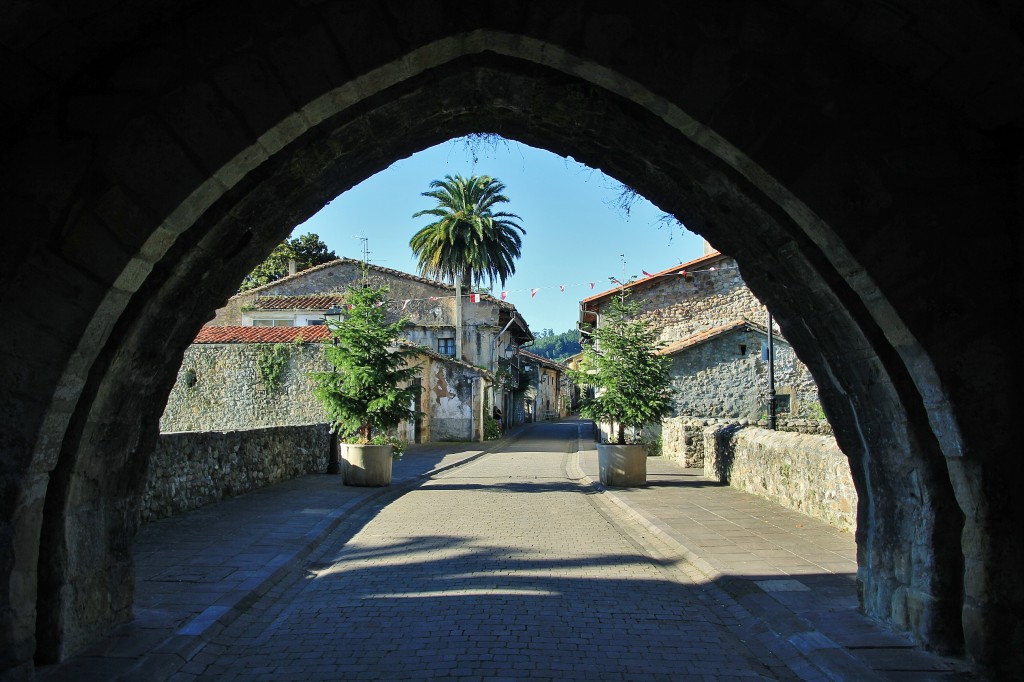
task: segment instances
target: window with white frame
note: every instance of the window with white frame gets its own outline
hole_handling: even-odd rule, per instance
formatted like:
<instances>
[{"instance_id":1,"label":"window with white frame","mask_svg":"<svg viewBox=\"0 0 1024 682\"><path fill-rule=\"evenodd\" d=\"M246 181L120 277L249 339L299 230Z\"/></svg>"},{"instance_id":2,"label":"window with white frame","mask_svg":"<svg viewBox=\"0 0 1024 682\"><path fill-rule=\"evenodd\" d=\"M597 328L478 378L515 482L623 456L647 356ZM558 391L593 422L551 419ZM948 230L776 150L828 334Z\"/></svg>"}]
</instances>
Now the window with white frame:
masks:
<instances>
[{"instance_id":1,"label":"window with white frame","mask_svg":"<svg viewBox=\"0 0 1024 682\"><path fill-rule=\"evenodd\" d=\"M266 319L253 319L252 326L259 327L287 327L294 326L294 320L290 318L278 318L270 319L264 318Z\"/></svg>"}]
</instances>

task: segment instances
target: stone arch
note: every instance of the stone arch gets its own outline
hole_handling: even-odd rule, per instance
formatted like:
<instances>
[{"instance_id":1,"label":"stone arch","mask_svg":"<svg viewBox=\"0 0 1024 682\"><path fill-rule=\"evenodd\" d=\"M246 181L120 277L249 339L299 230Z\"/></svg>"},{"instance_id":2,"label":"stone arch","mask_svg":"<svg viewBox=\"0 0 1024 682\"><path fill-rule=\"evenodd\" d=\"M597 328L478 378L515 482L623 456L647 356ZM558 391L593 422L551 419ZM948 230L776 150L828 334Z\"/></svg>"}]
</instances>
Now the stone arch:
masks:
<instances>
[{"instance_id":1,"label":"stone arch","mask_svg":"<svg viewBox=\"0 0 1024 682\"><path fill-rule=\"evenodd\" d=\"M992 458L1008 451L1006 439L988 438L972 403L972 378L1004 396L997 363L1005 354L955 328L974 319L973 301L931 274L948 256L909 248L927 227L944 235L965 211L950 199L984 201L993 226L978 232L994 248L1007 244L999 228L1008 224L1007 188L979 152L974 123L919 88L887 114L931 113L921 139L945 141L965 170L942 164L939 182L893 177L892 160L916 170L935 148L903 148L900 126L871 108L906 84L808 22L795 31L801 50L781 47L750 26L780 27L796 15L750 7L700 12L671 7L656 13L572 9L533 13L528 6L485 4L451 26L433 17L427 4L400 16L348 3L314 3L277 22L276 9L224 2L153 25L140 20L128 48L108 49L27 109L59 120L7 148L31 170L4 199L11 214L39 228L38 239L24 238L28 259L3 261L6 298L21 315L3 371L15 399L3 408L11 457L4 462L4 496L12 551L4 605L9 669L70 654L111 622L129 617L131 605L130 543L137 524L135 509L157 420L185 348L200 324L274 244L329 199L396 159L457 134L490 131L574 157L625 181L736 259L753 291L771 308L795 348L814 373L860 492L858 543L864 608L941 649L956 650L963 644L984 663L1015 631L1003 628L1022 596L1001 579L991 539L1012 537L1012 518L1000 522L979 494ZM878 222L897 228L901 261L861 236ZM928 291L941 295L952 316L940 325L917 309ZM687 73L651 68L666 50ZM975 365L971 376L951 362L957 351ZM55 325L50 310L70 302L74 308ZM67 160L62 174L51 171L46 158ZM950 211L925 210L918 193ZM173 49L188 35L188 57ZM1020 539L999 551L1019 553ZM1006 268L997 251L988 260Z\"/></svg>"}]
</instances>

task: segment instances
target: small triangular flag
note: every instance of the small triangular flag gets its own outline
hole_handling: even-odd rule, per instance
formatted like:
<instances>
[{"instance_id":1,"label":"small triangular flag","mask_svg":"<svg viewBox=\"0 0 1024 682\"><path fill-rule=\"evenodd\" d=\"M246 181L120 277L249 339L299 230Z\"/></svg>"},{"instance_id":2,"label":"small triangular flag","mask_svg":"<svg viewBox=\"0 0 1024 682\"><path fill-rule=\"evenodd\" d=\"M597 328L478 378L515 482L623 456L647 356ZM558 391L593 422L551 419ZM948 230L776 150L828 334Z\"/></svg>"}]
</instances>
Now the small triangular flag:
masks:
<instances>
[{"instance_id":1,"label":"small triangular flag","mask_svg":"<svg viewBox=\"0 0 1024 682\"><path fill-rule=\"evenodd\" d=\"M403 312L406 309L410 301L408 300L404 300L404 302L402 308Z\"/></svg>"},{"instance_id":2,"label":"small triangular flag","mask_svg":"<svg viewBox=\"0 0 1024 682\"><path fill-rule=\"evenodd\" d=\"M565 290L565 285L560 285L559 287L561 292L564 292Z\"/></svg>"},{"instance_id":3,"label":"small triangular flag","mask_svg":"<svg viewBox=\"0 0 1024 682\"><path fill-rule=\"evenodd\" d=\"M507 296L508 291L502 291L500 294L500 299L503 301L505 301Z\"/></svg>"},{"instance_id":4,"label":"small triangular flag","mask_svg":"<svg viewBox=\"0 0 1024 682\"><path fill-rule=\"evenodd\" d=\"M479 294L475 293L473 293L469 295L469 299L471 303L478 303L480 299Z\"/></svg>"},{"instance_id":5,"label":"small triangular flag","mask_svg":"<svg viewBox=\"0 0 1024 682\"><path fill-rule=\"evenodd\" d=\"M652 275L646 271L642 269L642 273L647 277L651 277Z\"/></svg>"},{"instance_id":6,"label":"small triangular flag","mask_svg":"<svg viewBox=\"0 0 1024 682\"><path fill-rule=\"evenodd\" d=\"M534 288L532 289L531 290L531 297L535 297L536 294L539 290L539 288Z\"/></svg>"},{"instance_id":7,"label":"small triangular flag","mask_svg":"<svg viewBox=\"0 0 1024 682\"><path fill-rule=\"evenodd\" d=\"M594 289L595 285L594 281L589 283L590 289Z\"/></svg>"},{"instance_id":8,"label":"small triangular flag","mask_svg":"<svg viewBox=\"0 0 1024 682\"><path fill-rule=\"evenodd\" d=\"M431 297L428 299L432 302L435 302L439 300L437 297Z\"/></svg>"}]
</instances>

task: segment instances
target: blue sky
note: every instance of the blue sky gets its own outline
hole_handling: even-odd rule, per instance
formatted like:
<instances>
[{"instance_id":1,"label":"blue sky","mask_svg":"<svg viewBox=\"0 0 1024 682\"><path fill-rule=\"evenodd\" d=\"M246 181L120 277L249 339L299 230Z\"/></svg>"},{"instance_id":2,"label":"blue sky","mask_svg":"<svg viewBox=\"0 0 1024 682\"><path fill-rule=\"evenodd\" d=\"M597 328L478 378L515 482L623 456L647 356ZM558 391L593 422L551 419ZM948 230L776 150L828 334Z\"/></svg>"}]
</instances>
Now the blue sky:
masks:
<instances>
[{"instance_id":1,"label":"blue sky","mask_svg":"<svg viewBox=\"0 0 1024 682\"><path fill-rule=\"evenodd\" d=\"M449 175L487 174L504 182L509 200L504 209L519 215L526 232L515 275L502 287L495 282L495 291L508 290L507 300L515 305L536 335L548 327L558 333L575 327L579 300L610 287L609 277L622 277L624 255L626 276L642 276L642 271L655 272L702 255L702 238L677 225L668 227L661 211L640 197L626 214L616 203L621 190L617 181L578 162L510 140L471 145L464 139L456 139L427 149L394 164L338 197L293 231L294 236L313 231L339 256L362 259L363 237L368 237L369 262L414 274L417 264L408 243L413 233L430 222L430 217L411 218L414 213L434 206L433 200L422 196L431 181Z\"/></svg>"}]
</instances>

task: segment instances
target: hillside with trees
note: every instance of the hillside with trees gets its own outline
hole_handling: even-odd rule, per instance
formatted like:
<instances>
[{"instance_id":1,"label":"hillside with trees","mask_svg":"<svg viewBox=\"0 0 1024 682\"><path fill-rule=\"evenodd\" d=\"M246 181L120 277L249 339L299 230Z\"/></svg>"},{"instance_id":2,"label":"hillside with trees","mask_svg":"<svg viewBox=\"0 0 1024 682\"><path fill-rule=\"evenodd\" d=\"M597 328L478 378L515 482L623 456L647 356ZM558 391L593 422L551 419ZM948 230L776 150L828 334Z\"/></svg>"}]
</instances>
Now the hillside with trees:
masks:
<instances>
[{"instance_id":1,"label":"hillside with trees","mask_svg":"<svg viewBox=\"0 0 1024 682\"><path fill-rule=\"evenodd\" d=\"M575 328L562 333L555 334L552 329L545 329L538 334L534 343L529 347L530 351L538 355L560 362L580 352L582 348L579 340L579 333Z\"/></svg>"}]
</instances>

